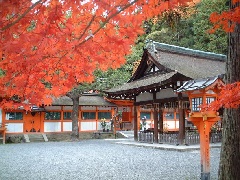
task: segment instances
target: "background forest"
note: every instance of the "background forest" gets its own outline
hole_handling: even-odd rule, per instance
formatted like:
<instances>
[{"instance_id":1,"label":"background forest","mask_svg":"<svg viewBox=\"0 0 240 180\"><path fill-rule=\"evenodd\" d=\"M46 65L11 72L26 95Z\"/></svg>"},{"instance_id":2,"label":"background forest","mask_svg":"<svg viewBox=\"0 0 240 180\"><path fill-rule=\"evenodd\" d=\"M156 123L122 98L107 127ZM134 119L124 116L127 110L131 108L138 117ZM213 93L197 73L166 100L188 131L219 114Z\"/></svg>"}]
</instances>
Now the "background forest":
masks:
<instances>
[{"instance_id":1,"label":"background forest","mask_svg":"<svg viewBox=\"0 0 240 180\"><path fill-rule=\"evenodd\" d=\"M163 14L163 16L156 17L150 20L143 23L143 26L145 30L145 35L139 36L135 43L135 46L132 47L132 53L126 57L126 64L115 70L110 69L104 72L100 70L95 71L95 80L92 85L94 89L101 91L107 89L126 83L130 78L132 74L134 63L135 62L141 59L146 40L151 40L163 43L199 50L217 53L220 54L227 54L227 33L220 29L219 29L214 33L210 33L209 31L212 27L209 17L211 13L216 12L220 13L221 12L228 9L228 5L227 0L203 0L194 7L182 8L177 11L168 11Z\"/></svg>"}]
</instances>

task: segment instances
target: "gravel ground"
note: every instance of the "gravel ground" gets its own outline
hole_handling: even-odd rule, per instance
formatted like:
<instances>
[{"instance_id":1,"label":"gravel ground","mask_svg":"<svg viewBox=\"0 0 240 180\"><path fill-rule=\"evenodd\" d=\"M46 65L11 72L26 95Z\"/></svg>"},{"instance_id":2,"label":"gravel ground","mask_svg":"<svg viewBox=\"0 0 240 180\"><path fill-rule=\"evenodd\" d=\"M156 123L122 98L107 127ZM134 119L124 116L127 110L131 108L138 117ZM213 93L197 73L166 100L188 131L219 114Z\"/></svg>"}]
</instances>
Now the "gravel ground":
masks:
<instances>
[{"instance_id":1,"label":"gravel ground","mask_svg":"<svg viewBox=\"0 0 240 180\"><path fill-rule=\"evenodd\" d=\"M0 180L50 180L54 179L63 180L147 180L191 180L200 179L200 154L199 150L183 152L162 150L158 149L132 146L117 144L115 140L111 141L101 140L85 140L87 141L73 142L58 142L36 143L30 143L12 144L0 145ZM217 172L219 161L220 148L213 148L210 153L211 165L211 180L217 179Z\"/></svg>"}]
</instances>

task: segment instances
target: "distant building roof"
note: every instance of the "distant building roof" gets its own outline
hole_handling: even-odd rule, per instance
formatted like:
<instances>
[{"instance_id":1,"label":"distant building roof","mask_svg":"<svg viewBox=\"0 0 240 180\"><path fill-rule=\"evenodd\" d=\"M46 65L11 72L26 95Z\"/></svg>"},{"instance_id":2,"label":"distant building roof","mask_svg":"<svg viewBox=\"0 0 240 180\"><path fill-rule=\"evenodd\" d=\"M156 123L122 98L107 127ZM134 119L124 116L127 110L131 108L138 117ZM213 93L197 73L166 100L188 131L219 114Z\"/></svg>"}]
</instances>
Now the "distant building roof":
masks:
<instances>
[{"instance_id":1,"label":"distant building roof","mask_svg":"<svg viewBox=\"0 0 240 180\"><path fill-rule=\"evenodd\" d=\"M115 107L116 105L107 101L101 96L99 94L93 93L89 93L91 94L84 94L80 97L79 98L79 105L82 106L106 106ZM57 98L53 101L52 105L57 105L72 106L73 104L72 100L68 97L66 96L62 96L64 97Z\"/></svg>"}]
</instances>

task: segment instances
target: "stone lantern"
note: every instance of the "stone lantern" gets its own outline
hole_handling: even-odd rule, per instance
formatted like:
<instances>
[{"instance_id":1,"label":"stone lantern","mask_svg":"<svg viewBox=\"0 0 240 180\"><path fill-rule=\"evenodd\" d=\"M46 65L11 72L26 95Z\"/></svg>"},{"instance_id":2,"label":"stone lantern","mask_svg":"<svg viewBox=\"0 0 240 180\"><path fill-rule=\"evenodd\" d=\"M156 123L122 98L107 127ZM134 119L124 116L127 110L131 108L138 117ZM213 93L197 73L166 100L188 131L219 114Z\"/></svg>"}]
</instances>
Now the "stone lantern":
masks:
<instances>
[{"instance_id":1,"label":"stone lantern","mask_svg":"<svg viewBox=\"0 0 240 180\"><path fill-rule=\"evenodd\" d=\"M201 180L210 180L210 165L209 146L209 142L210 136L209 136L212 125L221 119L217 111L201 111L201 107L209 104L216 99L221 88L224 84L222 80L218 77L214 77L212 78L193 80L189 81L183 84L177 91L178 92L186 93L188 95L190 104L190 111L188 119L196 126L200 135L200 141L201 163Z\"/></svg>"}]
</instances>

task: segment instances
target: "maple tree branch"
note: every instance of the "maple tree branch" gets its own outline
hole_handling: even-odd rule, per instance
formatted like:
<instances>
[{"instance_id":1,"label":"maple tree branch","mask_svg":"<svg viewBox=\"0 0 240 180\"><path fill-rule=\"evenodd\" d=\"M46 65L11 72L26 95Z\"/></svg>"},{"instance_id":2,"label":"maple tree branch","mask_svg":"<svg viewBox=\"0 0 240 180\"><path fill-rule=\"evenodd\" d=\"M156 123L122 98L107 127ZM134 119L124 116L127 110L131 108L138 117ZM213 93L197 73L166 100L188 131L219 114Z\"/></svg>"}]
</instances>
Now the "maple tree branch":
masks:
<instances>
[{"instance_id":1,"label":"maple tree branch","mask_svg":"<svg viewBox=\"0 0 240 180\"><path fill-rule=\"evenodd\" d=\"M91 34L93 35L97 34L102 28L105 25L114 17L121 13L123 11L128 8L132 5L138 1L139 0L135 0L130 3L122 7L120 11L117 11L107 18L106 21L104 21L102 25L100 25L98 29L97 29ZM85 29L81 36L77 39L81 39L84 35L88 29L90 27L96 16L97 15L94 15L88 25ZM74 50L72 51L76 50L76 48L80 46L86 42L90 39L92 39L93 36L88 37L90 38L85 38L83 41L78 44L74 46ZM68 51L59 58L59 61L68 54L71 52Z\"/></svg>"},{"instance_id":2,"label":"maple tree branch","mask_svg":"<svg viewBox=\"0 0 240 180\"><path fill-rule=\"evenodd\" d=\"M96 16L97 15L93 15L89 23L88 22L88 26L87 26L82 34L78 39L81 39L84 35L93 22Z\"/></svg>"},{"instance_id":3,"label":"maple tree branch","mask_svg":"<svg viewBox=\"0 0 240 180\"><path fill-rule=\"evenodd\" d=\"M39 4L43 1L41 0L38 1L30 7L21 15L14 21L2 28L1 31L5 31L7 29L11 27L17 23L23 18L33 9Z\"/></svg>"},{"instance_id":4,"label":"maple tree branch","mask_svg":"<svg viewBox=\"0 0 240 180\"><path fill-rule=\"evenodd\" d=\"M104 21L102 25L100 25L98 29L97 29L91 34L94 35L100 31L104 25L106 25L111 19L119 14L123 11L128 8L132 5L138 1L139 0L135 0L130 3L126 5L122 8L120 9L122 10L118 11L107 18L106 21ZM93 37L89 37L89 38L84 40L74 47L82 46L81 45L83 44L87 41Z\"/></svg>"}]
</instances>

